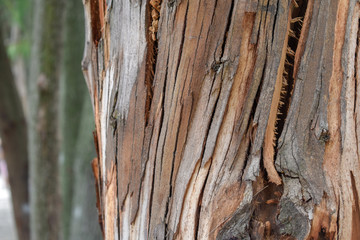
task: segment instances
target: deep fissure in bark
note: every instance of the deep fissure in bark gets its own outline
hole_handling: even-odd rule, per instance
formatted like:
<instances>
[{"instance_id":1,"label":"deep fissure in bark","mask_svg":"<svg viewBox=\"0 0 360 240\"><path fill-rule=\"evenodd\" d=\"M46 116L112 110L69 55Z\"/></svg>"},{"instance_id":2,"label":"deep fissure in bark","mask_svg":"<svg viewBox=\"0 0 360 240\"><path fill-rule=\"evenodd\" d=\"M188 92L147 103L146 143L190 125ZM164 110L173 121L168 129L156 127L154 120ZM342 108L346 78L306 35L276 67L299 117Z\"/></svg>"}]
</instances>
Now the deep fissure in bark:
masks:
<instances>
[{"instance_id":1,"label":"deep fissure in bark","mask_svg":"<svg viewBox=\"0 0 360 240\"><path fill-rule=\"evenodd\" d=\"M275 129L275 156L276 156L278 140L282 132L287 115L290 104L294 86L296 76L294 76L295 56L297 49L302 29L302 25L305 14L307 9L307 5L308 1L304 0L297 1L293 0L293 5L291 9L291 16L289 34L288 45L286 49L287 53L284 66L283 83L281 91L280 102L278 107L278 111L276 124Z\"/></svg>"},{"instance_id":2,"label":"deep fissure in bark","mask_svg":"<svg viewBox=\"0 0 360 240\"><path fill-rule=\"evenodd\" d=\"M291 102L291 98L295 82L294 70L296 54L300 36L301 36L302 24L307 8L307 0L303 1L292 1L289 8L286 33L287 35L284 40L282 52L275 85L273 95L265 137L264 143L263 160L269 181L280 185L282 181L274 165L274 159L276 158L278 145L278 140L282 132L284 126L288 111Z\"/></svg>"},{"instance_id":3,"label":"deep fissure in bark","mask_svg":"<svg viewBox=\"0 0 360 240\"><path fill-rule=\"evenodd\" d=\"M92 38L95 45L97 47L102 36L101 33L100 13L99 5L100 6L99 0L91 0L90 3L91 12L90 10L91 18L91 28Z\"/></svg>"},{"instance_id":4,"label":"deep fissure in bark","mask_svg":"<svg viewBox=\"0 0 360 240\"><path fill-rule=\"evenodd\" d=\"M302 24L307 8L307 0L303 1L292 1L289 7L287 34L283 47L272 102L266 134L263 154L264 158L262 163L265 165L260 164L260 173L253 185L253 189L259 192L254 196L252 204L254 208L250 223L250 234L253 239L268 239L284 237L282 231L282 226L277 218L279 213L280 202L284 189L281 179L274 165L274 160L277 154L278 140L282 132L288 112L295 83L295 76L294 72L295 60L295 56L298 49L299 39L302 33Z\"/></svg>"},{"instance_id":5,"label":"deep fissure in bark","mask_svg":"<svg viewBox=\"0 0 360 240\"><path fill-rule=\"evenodd\" d=\"M228 33L232 22L234 7L235 1L231 1L231 4L228 16L226 28L225 29L224 38L221 49L222 49L220 60L223 60L221 59L224 54L226 44L228 36ZM216 3L217 5L217 0Z\"/></svg>"},{"instance_id":6,"label":"deep fissure in bark","mask_svg":"<svg viewBox=\"0 0 360 240\"><path fill-rule=\"evenodd\" d=\"M149 125L148 124L150 113L151 105L153 94L153 83L156 69L156 65L158 52L158 42L157 35L159 19L160 19L161 0L149 0L149 4L147 4L146 25L149 32L146 34L147 44L146 68L145 77L146 94L145 117L145 126Z\"/></svg>"},{"instance_id":7,"label":"deep fissure in bark","mask_svg":"<svg viewBox=\"0 0 360 240\"><path fill-rule=\"evenodd\" d=\"M110 117L110 124L112 125L113 129L113 136L116 136L116 140L117 138L117 130L116 132L118 125L118 114L116 110L116 106L118 98L118 91L116 91L114 97L112 109ZM117 151L117 144L116 146L116 153ZM117 157L117 154L114 156Z\"/></svg>"},{"instance_id":8,"label":"deep fissure in bark","mask_svg":"<svg viewBox=\"0 0 360 240\"><path fill-rule=\"evenodd\" d=\"M357 105L356 107L357 101L357 87L358 71L358 67L359 61L358 56L359 58L358 52L360 48L360 18L358 21L358 27L356 43L355 57L354 70L354 76L355 82L354 86L355 88L354 93L355 91L354 100L354 110L356 113Z\"/></svg>"}]
</instances>

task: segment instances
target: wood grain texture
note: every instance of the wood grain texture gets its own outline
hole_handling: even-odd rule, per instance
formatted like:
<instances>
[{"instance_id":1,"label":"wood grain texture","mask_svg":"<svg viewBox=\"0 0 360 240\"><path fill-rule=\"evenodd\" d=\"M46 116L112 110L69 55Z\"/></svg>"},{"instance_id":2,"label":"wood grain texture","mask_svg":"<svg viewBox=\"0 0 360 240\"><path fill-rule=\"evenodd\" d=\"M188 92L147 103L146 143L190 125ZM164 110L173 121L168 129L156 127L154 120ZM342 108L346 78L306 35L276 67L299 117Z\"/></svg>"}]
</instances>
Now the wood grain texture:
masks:
<instances>
[{"instance_id":1,"label":"wood grain texture","mask_svg":"<svg viewBox=\"0 0 360 240\"><path fill-rule=\"evenodd\" d=\"M357 221L359 177L356 171L348 171L358 167L357 117L358 65L358 4L352 0L291 1L283 0L165 1L159 2L114 0L106 2L102 36L97 46L91 38L95 34L89 34L85 51L84 68L94 105L97 133L99 137L100 199L106 239L277 239L356 238L358 233L351 223ZM283 87L276 89L277 79L290 69L291 86L282 96ZM91 9L85 0L88 33L92 31L89 22ZM285 54L292 55L292 63L284 68ZM280 101L286 101L287 107L280 110ZM291 30L298 34L290 41ZM294 17L301 17L301 30L293 28L300 26L299 20ZM280 123L281 129L277 134L274 130ZM160 10L152 11L160 3ZM114 188L113 176L118 180ZM279 112L285 115L278 120Z\"/></svg>"}]
</instances>

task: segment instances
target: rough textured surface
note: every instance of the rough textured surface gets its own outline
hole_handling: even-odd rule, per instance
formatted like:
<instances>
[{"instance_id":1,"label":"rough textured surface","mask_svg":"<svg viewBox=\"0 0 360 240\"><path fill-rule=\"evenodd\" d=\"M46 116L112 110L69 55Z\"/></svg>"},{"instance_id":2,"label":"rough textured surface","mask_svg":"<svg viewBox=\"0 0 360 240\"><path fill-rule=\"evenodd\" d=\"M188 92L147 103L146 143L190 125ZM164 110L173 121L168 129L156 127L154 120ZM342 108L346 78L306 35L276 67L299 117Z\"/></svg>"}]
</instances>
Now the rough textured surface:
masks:
<instances>
[{"instance_id":1,"label":"rough textured surface","mask_svg":"<svg viewBox=\"0 0 360 240\"><path fill-rule=\"evenodd\" d=\"M99 150L100 206L106 239L291 239L332 238L356 239L358 233L353 222L357 222L359 175L349 169L358 167L357 117L358 65L358 3L354 0L292 0L156 1L114 1L98 2L98 9L85 1L88 31L84 62L84 71L93 101ZM114 166L116 170L117 188L113 188Z\"/></svg>"}]
</instances>

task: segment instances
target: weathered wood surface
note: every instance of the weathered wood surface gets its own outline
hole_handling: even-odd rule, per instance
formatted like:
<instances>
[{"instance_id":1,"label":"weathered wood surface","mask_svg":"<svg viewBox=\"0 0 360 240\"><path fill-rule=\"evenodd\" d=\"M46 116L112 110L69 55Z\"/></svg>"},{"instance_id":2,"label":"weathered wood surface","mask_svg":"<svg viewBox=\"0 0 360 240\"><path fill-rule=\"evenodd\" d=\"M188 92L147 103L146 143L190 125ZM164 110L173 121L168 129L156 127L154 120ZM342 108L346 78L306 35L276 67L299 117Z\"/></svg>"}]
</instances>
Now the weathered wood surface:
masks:
<instances>
[{"instance_id":1,"label":"weathered wood surface","mask_svg":"<svg viewBox=\"0 0 360 240\"><path fill-rule=\"evenodd\" d=\"M87 35L83 68L93 102L96 126L95 135L98 157L94 163L98 196L99 219L106 239L249 239L358 239L360 218L358 190L360 182L358 137L359 91L358 61L359 3L354 0L279 0L169 1L85 0Z\"/></svg>"}]
</instances>

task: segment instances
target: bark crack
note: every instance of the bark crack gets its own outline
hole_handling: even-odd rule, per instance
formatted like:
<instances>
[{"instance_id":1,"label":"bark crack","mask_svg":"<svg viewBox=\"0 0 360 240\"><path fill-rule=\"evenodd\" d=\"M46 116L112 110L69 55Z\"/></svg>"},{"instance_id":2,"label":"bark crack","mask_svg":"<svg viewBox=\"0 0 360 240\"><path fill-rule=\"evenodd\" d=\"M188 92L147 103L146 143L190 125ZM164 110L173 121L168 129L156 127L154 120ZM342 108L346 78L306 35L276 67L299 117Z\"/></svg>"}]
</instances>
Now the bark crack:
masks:
<instances>
[{"instance_id":1,"label":"bark crack","mask_svg":"<svg viewBox=\"0 0 360 240\"><path fill-rule=\"evenodd\" d=\"M145 126L147 126L149 119L151 106L153 95L153 83L156 70L156 66L158 53L158 35L157 37L159 19L160 19L161 0L150 0L147 6L147 11L148 15L147 20L149 27L148 26L149 33L147 37L147 43L148 47L147 48L146 65L145 80L146 92L145 115Z\"/></svg>"},{"instance_id":2,"label":"bark crack","mask_svg":"<svg viewBox=\"0 0 360 240\"><path fill-rule=\"evenodd\" d=\"M103 0L92 0L90 2L91 28L92 40L96 47L97 47L99 43L102 36L102 27L104 24Z\"/></svg>"},{"instance_id":3,"label":"bark crack","mask_svg":"<svg viewBox=\"0 0 360 240\"><path fill-rule=\"evenodd\" d=\"M282 183L281 179L274 165L274 160L276 157L279 139L284 127L292 97L295 80L294 72L295 58L297 51L299 50L298 45L302 32L302 25L307 9L308 0L293 0L290 6L288 18L287 33L284 44L276 82L273 97L264 144L264 165L270 182L276 183L278 186Z\"/></svg>"}]
</instances>

